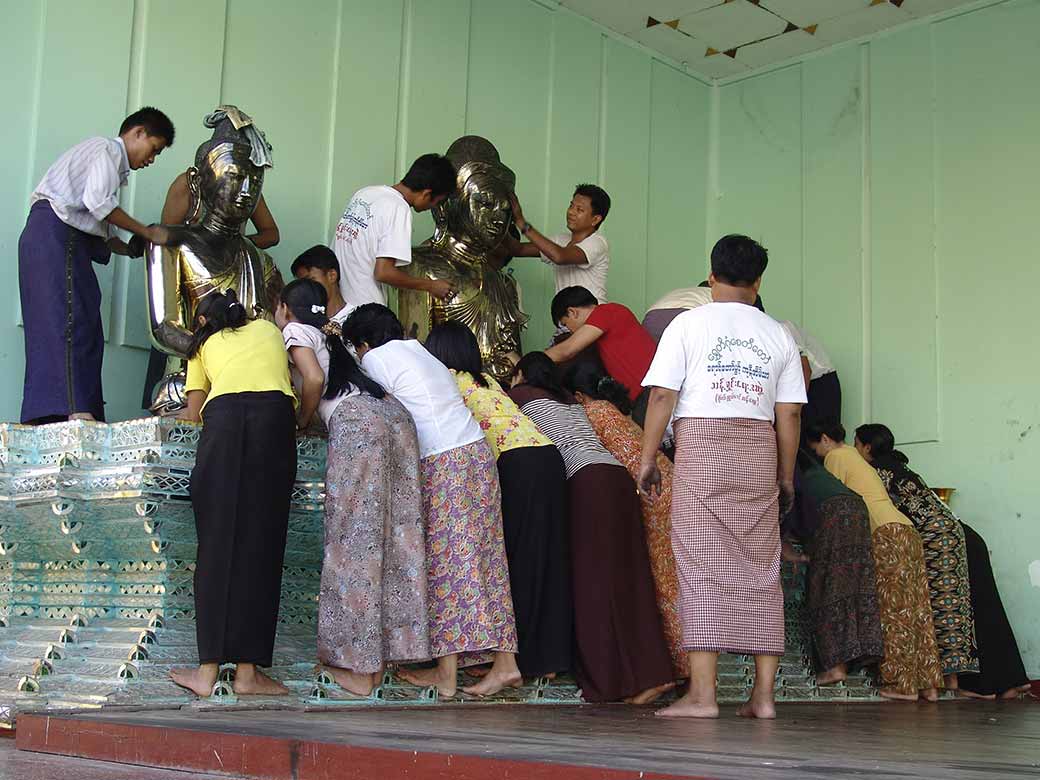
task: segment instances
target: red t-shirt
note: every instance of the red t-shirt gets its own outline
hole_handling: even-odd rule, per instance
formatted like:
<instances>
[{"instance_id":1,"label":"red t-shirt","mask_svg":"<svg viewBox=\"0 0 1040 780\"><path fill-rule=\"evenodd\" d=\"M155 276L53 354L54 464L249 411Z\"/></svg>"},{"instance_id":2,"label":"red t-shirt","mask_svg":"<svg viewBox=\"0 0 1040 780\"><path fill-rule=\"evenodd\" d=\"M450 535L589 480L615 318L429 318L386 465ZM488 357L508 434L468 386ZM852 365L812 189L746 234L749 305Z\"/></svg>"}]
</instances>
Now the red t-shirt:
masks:
<instances>
[{"instance_id":1,"label":"red t-shirt","mask_svg":"<svg viewBox=\"0 0 1040 780\"><path fill-rule=\"evenodd\" d=\"M628 389L630 398L633 402L642 391L642 381L648 370L655 355L656 345L653 339L627 307L616 303L607 303L596 306L585 323L604 331L595 343L606 371Z\"/></svg>"}]
</instances>

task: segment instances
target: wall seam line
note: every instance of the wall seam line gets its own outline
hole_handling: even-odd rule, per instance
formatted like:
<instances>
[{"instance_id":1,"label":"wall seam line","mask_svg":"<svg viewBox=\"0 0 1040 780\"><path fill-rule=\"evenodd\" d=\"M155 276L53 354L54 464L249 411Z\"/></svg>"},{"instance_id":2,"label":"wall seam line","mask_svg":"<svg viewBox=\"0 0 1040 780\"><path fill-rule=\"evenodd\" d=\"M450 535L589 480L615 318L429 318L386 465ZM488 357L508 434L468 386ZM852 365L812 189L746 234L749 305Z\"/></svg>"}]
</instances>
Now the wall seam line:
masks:
<instances>
[{"instance_id":1,"label":"wall seam line","mask_svg":"<svg viewBox=\"0 0 1040 780\"><path fill-rule=\"evenodd\" d=\"M872 393L873 389L872 362L873 326L872 273L872 240L871 117L871 101L870 44L862 44L860 62L863 108L863 117L861 136L862 203L861 208L861 312L863 324L862 339L862 386L861 419L869 423L873 417Z\"/></svg>"},{"instance_id":2,"label":"wall seam line","mask_svg":"<svg viewBox=\"0 0 1040 780\"><path fill-rule=\"evenodd\" d=\"M405 149L407 142L407 103L410 92L410 54L412 30L412 14L413 6L410 0L403 0L401 8L401 29L397 85L397 106L395 128L394 155L394 181L401 180L405 172Z\"/></svg>"},{"instance_id":3,"label":"wall seam line","mask_svg":"<svg viewBox=\"0 0 1040 780\"><path fill-rule=\"evenodd\" d=\"M326 178L325 195L325 210L323 233L331 244L332 240L333 221L332 202L335 174L336 147L335 140L338 121L339 85L340 81L339 76L341 57L341 50L343 46L342 33L343 6L344 0L339 0L337 4L336 25L334 36L334 47L332 63L331 94L331 103L327 135L328 149L328 170Z\"/></svg>"},{"instance_id":4,"label":"wall seam line","mask_svg":"<svg viewBox=\"0 0 1040 780\"><path fill-rule=\"evenodd\" d=\"M931 249L933 273L934 313L933 323L935 344L936 416L935 431L935 440L940 443L943 438L943 402L942 361L940 315L941 294L940 289L940 267L938 249L939 190L937 175L939 170L937 113L938 106L937 53L935 38L936 25L932 24L928 27L929 32L931 99L931 176L932 190Z\"/></svg>"}]
</instances>

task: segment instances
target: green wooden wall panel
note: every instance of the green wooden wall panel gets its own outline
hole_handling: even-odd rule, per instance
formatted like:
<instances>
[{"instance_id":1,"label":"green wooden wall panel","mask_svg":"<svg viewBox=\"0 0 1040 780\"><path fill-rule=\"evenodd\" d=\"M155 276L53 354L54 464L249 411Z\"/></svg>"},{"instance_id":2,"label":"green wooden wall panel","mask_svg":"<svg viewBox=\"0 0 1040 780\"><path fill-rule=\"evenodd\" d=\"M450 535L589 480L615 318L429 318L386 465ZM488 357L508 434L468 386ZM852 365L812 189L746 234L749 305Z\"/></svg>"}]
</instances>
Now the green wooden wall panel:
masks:
<instances>
[{"instance_id":1,"label":"green wooden wall panel","mask_svg":"<svg viewBox=\"0 0 1040 780\"><path fill-rule=\"evenodd\" d=\"M718 201L718 234L741 233L754 237L768 249L770 257L761 292L767 311L779 319L800 320L802 313L802 160L800 71L796 66L723 88L721 99L719 152L720 160L720 195Z\"/></svg>"},{"instance_id":2,"label":"green wooden wall panel","mask_svg":"<svg viewBox=\"0 0 1040 780\"><path fill-rule=\"evenodd\" d=\"M580 183L597 181L599 169L599 150L603 35L575 17L559 13L553 17L551 106L547 162L548 166L544 195L546 207L540 229L549 234L566 232L566 213L575 186ZM525 295L525 304L532 320L527 341L528 348L542 348L548 343L554 331L549 312L551 299L555 292L555 272L553 267L536 260L518 259L515 263L528 265L538 277L537 293L529 283Z\"/></svg>"},{"instance_id":3,"label":"green wooden wall panel","mask_svg":"<svg viewBox=\"0 0 1040 780\"><path fill-rule=\"evenodd\" d=\"M650 167L649 171L648 234L645 305L649 306L663 294L677 287L696 285L704 279L707 262L703 250L705 242L705 210L704 183L707 179L708 124L710 88L685 76L666 65L654 62L652 67Z\"/></svg>"},{"instance_id":4,"label":"green wooden wall panel","mask_svg":"<svg viewBox=\"0 0 1040 780\"><path fill-rule=\"evenodd\" d=\"M844 420L862 422L863 390L862 286L863 100L860 47L851 47L826 58L808 61L802 65L803 137L805 226L804 232L803 315L801 325L825 343L837 365L843 388Z\"/></svg>"},{"instance_id":5,"label":"green wooden wall panel","mask_svg":"<svg viewBox=\"0 0 1040 780\"><path fill-rule=\"evenodd\" d=\"M639 52L613 39L605 40L605 103L603 111L602 149L603 185L612 198L611 212L602 229L610 244L611 263L606 291L613 302L623 303L637 313L646 309L647 214L650 131L651 60Z\"/></svg>"},{"instance_id":6,"label":"green wooden wall panel","mask_svg":"<svg viewBox=\"0 0 1040 780\"><path fill-rule=\"evenodd\" d=\"M52 163L70 147L92 135L115 136L127 110L127 75L130 57L133 0L100 0L96 3L85 4L69 0L48 0L46 8L40 93L38 97L38 118L32 187L36 184ZM106 266L95 265L103 296L102 311L106 342L109 338L114 262ZM84 35L84 30L91 30L99 19L106 19L105 35Z\"/></svg>"},{"instance_id":7,"label":"green wooden wall panel","mask_svg":"<svg viewBox=\"0 0 1040 780\"><path fill-rule=\"evenodd\" d=\"M399 121L400 132L397 175L401 176L416 157L429 152L444 153L452 142L465 133L471 0L409 0L406 8L408 37L404 47L406 59L402 82L404 112ZM413 214L413 234L416 244L432 236L434 225L431 213Z\"/></svg>"},{"instance_id":8,"label":"green wooden wall panel","mask_svg":"<svg viewBox=\"0 0 1040 780\"><path fill-rule=\"evenodd\" d=\"M470 37L466 132L487 137L495 144L504 163L515 171L517 178L516 188L526 215L537 225L554 224L557 218L547 212L545 197L551 76L552 12L534 3L517 3L512 0L480 0L473 4ZM523 336L525 350L543 348L547 341L547 285L541 262L530 259L517 259L511 266L521 287L523 307L532 317L531 327ZM508 30L508 45L503 45L502 30Z\"/></svg>"},{"instance_id":9,"label":"green wooden wall panel","mask_svg":"<svg viewBox=\"0 0 1040 780\"><path fill-rule=\"evenodd\" d=\"M271 252L286 275L292 260L303 249L326 240L327 184L329 173L333 70L338 12L337 0L309 0L304 14L298 6L274 0L229 0L221 100L238 106L253 116L274 148L274 167L266 174L263 192L281 231L281 243ZM351 74L361 85L365 84L371 67ZM368 115L368 107L352 112L353 118Z\"/></svg>"},{"instance_id":10,"label":"green wooden wall panel","mask_svg":"<svg viewBox=\"0 0 1040 780\"><path fill-rule=\"evenodd\" d=\"M132 177L125 204L129 213L145 223L158 222L168 189L173 180L193 164L195 149L213 133L203 125L203 117L220 103L220 76L224 45L226 0L181 0L175 4L154 0L138 0L139 13L143 13L143 36L134 46L140 53L140 76L138 89L129 96L131 105L154 105L168 114L176 125L175 145L164 151L148 169ZM124 278L125 311L120 345L149 348L144 265L140 260L129 260ZM191 56L185 56L183 41L190 38L198 43L198 51Z\"/></svg>"},{"instance_id":11,"label":"green wooden wall panel","mask_svg":"<svg viewBox=\"0 0 1040 780\"><path fill-rule=\"evenodd\" d=\"M0 84L0 95L5 107L4 121L0 125L0 173L5 184L0 189L0 309L9 313L0 322L0 358L7 369L0 376L0 417L5 420L17 419L20 408L24 366L23 336L20 327L17 245L28 211L28 198L36 182L32 151L36 145L36 103L38 70L42 66L40 45L46 6L42 3L30 4L9 0L2 4L4 24L0 26L0 72L8 75Z\"/></svg>"},{"instance_id":12,"label":"green wooden wall panel","mask_svg":"<svg viewBox=\"0 0 1040 780\"><path fill-rule=\"evenodd\" d=\"M870 326L871 365L870 418L887 421L902 441L927 441L939 438L939 393L937 372L935 255L934 251L933 100L933 66L930 28L924 27L872 43L870 60L871 216L871 250L870 265L872 295Z\"/></svg>"}]
</instances>

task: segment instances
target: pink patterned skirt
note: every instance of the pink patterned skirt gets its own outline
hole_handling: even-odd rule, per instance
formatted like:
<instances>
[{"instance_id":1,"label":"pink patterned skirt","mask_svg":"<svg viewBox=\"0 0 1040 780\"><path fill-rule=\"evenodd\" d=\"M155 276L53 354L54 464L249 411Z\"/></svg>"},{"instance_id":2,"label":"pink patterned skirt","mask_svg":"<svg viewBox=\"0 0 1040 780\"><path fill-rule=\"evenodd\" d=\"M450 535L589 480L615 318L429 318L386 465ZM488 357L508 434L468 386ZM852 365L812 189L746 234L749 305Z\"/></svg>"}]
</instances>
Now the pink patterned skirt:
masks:
<instances>
[{"instance_id":1,"label":"pink patterned skirt","mask_svg":"<svg viewBox=\"0 0 1040 780\"><path fill-rule=\"evenodd\" d=\"M680 418L675 425L677 448L672 490L672 543L678 570L684 649L693 650L779 655L784 653L783 595L780 582L780 545L778 515L777 457L774 429L766 420Z\"/></svg>"},{"instance_id":2,"label":"pink patterned skirt","mask_svg":"<svg viewBox=\"0 0 1040 780\"><path fill-rule=\"evenodd\" d=\"M432 657L492 650L516 653L518 645L503 532L500 488L495 458L486 441L482 440L424 458L420 463L422 500L427 529L428 601Z\"/></svg>"}]
</instances>

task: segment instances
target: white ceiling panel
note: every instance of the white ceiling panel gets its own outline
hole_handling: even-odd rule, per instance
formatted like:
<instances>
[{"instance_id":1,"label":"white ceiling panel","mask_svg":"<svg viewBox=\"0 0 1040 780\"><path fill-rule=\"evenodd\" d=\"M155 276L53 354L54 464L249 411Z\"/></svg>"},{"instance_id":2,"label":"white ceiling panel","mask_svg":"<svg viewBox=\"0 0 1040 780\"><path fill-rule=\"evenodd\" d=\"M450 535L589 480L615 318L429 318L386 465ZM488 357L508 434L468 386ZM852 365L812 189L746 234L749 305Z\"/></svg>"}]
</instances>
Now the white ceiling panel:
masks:
<instances>
[{"instance_id":1,"label":"white ceiling panel","mask_svg":"<svg viewBox=\"0 0 1040 780\"><path fill-rule=\"evenodd\" d=\"M822 48L863 37L913 20L973 4L978 0L557 0L560 4L680 63L706 79L726 78L806 54ZM708 48L722 52L735 53L735 57L719 54L706 57ZM650 17L660 23L647 27Z\"/></svg>"},{"instance_id":2,"label":"white ceiling panel","mask_svg":"<svg viewBox=\"0 0 1040 780\"><path fill-rule=\"evenodd\" d=\"M722 51L781 33L787 25L786 21L764 9L757 6L747 0L734 0L730 2L679 18L679 28L709 43L713 48Z\"/></svg>"}]
</instances>

